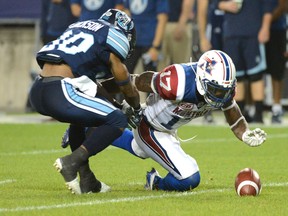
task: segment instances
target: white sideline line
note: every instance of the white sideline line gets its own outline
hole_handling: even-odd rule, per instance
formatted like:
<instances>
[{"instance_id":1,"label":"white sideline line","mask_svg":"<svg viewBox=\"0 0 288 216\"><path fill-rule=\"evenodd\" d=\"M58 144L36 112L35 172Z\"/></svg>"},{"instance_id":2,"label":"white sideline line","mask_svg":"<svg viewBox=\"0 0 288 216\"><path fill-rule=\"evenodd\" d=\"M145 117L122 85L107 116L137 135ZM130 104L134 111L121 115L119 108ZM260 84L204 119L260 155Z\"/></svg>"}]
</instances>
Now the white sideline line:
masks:
<instances>
[{"instance_id":1,"label":"white sideline line","mask_svg":"<svg viewBox=\"0 0 288 216\"><path fill-rule=\"evenodd\" d=\"M288 186L288 182L284 182L282 183L271 183L263 184L264 187L277 187Z\"/></svg>"},{"instance_id":2,"label":"white sideline line","mask_svg":"<svg viewBox=\"0 0 288 216\"><path fill-rule=\"evenodd\" d=\"M22 152L14 152L0 153L0 156L12 156L27 155L31 155L48 154L57 153L66 152L69 150L65 149L53 149L49 150L38 150Z\"/></svg>"},{"instance_id":3,"label":"white sideline line","mask_svg":"<svg viewBox=\"0 0 288 216\"><path fill-rule=\"evenodd\" d=\"M16 182L16 180L14 179L8 179L0 181L0 185L3 185L4 184Z\"/></svg>"},{"instance_id":4,"label":"white sideline line","mask_svg":"<svg viewBox=\"0 0 288 216\"><path fill-rule=\"evenodd\" d=\"M0 156L11 156L26 155L30 155L49 154L65 152L69 152L69 148L66 149L59 149L42 150L38 150L22 152L12 152L0 153ZM235 137L236 138L228 138L230 139L224 138L208 138L200 139L202 138L193 139L193 141L189 141L182 144L198 143L201 142L209 143L229 141L237 141L239 140ZM270 135L268 133L267 139L274 138L288 138L288 134L284 134ZM119 148L113 146L109 146L106 150L117 149ZM262 144L265 145L265 144L266 143ZM59 147L60 148L60 144Z\"/></svg>"},{"instance_id":5,"label":"white sideline line","mask_svg":"<svg viewBox=\"0 0 288 216\"><path fill-rule=\"evenodd\" d=\"M72 207L85 206L100 205L110 203L132 202L141 201L151 199L163 198L178 197L191 196L198 195L206 193L213 193L217 192L221 193L225 191L232 190L227 188L225 189L212 189L200 191L185 192L177 193L167 193L160 195L143 196L137 197L130 197L115 199L101 200L96 200L88 202L81 202L58 204L54 205L32 206L23 207L9 208L0 208L0 212L20 212L24 211L45 210L56 209ZM281 183L271 183L265 184L262 186L269 187L273 187L288 186L288 182L285 182Z\"/></svg>"},{"instance_id":6,"label":"white sideline line","mask_svg":"<svg viewBox=\"0 0 288 216\"><path fill-rule=\"evenodd\" d=\"M137 197L129 197L116 199L102 200L97 200L86 202L67 203L54 205L38 206L19 207L13 208L0 208L0 212L14 212L27 211L40 210L44 210L55 209L72 207L85 206L100 205L110 203L132 202L141 201L151 199L165 198L176 197L191 196L205 193L222 192L227 190L229 189L211 189L209 190L197 191L177 193L176 194L172 193L167 193L160 195L143 196Z\"/></svg>"}]
</instances>

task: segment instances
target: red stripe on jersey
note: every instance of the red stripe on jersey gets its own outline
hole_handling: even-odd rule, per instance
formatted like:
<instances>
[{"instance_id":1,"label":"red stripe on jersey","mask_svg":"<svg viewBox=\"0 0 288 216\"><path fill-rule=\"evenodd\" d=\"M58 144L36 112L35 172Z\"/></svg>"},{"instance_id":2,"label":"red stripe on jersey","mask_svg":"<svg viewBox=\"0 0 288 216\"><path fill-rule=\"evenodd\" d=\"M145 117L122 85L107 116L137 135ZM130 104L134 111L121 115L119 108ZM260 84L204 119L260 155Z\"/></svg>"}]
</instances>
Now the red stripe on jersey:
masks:
<instances>
[{"instance_id":1,"label":"red stripe on jersey","mask_svg":"<svg viewBox=\"0 0 288 216\"><path fill-rule=\"evenodd\" d=\"M158 141L154 139L152 135L154 130L146 123L144 119L142 119L142 120L139 127L138 128L138 132L141 139L148 147L164 161L167 165L173 169L174 167L172 163L170 161L168 156L165 151L164 152L157 142Z\"/></svg>"},{"instance_id":2,"label":"red stripe on jersey","mask_svg":"<svg viewBox=\"0 0 288 216\"><path fill-rule=\"evenodd\" d=\"M162 71L157 74L156 81L156 88L159 95L164 99L172 100L176 100L177 95L178 81L178 76L176 67L173 65L171 65L167 67Z\"/></svg>"}]
</instances>

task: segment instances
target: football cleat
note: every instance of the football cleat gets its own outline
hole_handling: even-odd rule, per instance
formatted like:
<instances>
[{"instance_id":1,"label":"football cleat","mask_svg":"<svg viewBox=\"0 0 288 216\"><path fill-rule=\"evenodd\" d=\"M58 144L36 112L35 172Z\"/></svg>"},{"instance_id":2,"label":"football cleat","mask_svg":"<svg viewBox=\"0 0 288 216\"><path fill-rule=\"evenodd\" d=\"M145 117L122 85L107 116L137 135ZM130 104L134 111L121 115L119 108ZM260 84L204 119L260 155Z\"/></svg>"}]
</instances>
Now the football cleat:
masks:
<instances>
[{"instance_id":1,"label":"football cleat","mask_svg":"<svg viewBox=\"0 0 288 216\"><path fill-rule=\"evenodd\" d=\"M62 138L61 145L62 148L66 148L69 144L69 128L67 129L66 130Z\"/></svg>"},{"instance_id":2,"label":"football cleat","mask_svg":"<svg viewBox=\"0 0 288 216\"><path fill-rule=\"evenodd\" d=\"M280 114L274 114L273 112L271 120L272 125L273 124L281 124L282 122L282 115Z\"/></svg>"},{"instance_id":3,"label":"football cleat","mask_svg":"<svg viewBox=\"0 0 288 216\"><path fill-rule=\"evenodd\" d=\"M105 193L111 191L111 187L102 182L101 183L101 188L100 193Z\"/></svg>"},{"instance_id":4,"label":"football cleat","mask_svg":"<svg viewBox=\"0 0 288 216\"><path fill-rule=\"evenodd\" d=\"M147 190L152 190L156 189L155 187L154 180L155 182L155 177L157 176L161 178L161 177L155 168L151 168L153 169L149 172L147 172L146 177L146 183L144 187Z\"/></svg>"},{"instance_id":5,"label":"football cleat","mask_svg":"<svg viewBox=\"0 0 288 216\"><path fill-rule=\"evenodd\" d=\"M70 164L72 164L70 159L69 156L67 156L65 157L56 159L54 165L57 171L60 172L64 179L67 187L73 194L81 194L81 191L77 176L77 168L74 166Z\"/></svg>"},{"instance_id":6,"label":"football cleat","mask_svg":"<svg viewBox=\"0 0 288 216\"><path fill-rule=\"evenodd\" d=\"M110 191L111 189L109 186L104 183L99 181L95 176L93 172L90 172L84 176L80 176L80 184L81 192L84 193L104 193Z\"/></svg>"}]
</instances>

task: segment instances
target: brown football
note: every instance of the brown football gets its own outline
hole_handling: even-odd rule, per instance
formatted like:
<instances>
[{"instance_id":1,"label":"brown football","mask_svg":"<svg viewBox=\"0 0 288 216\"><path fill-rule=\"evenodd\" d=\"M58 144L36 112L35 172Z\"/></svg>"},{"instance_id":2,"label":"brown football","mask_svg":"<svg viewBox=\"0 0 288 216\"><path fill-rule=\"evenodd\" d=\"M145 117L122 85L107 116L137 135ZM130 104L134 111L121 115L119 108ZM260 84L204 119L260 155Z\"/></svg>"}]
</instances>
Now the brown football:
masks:
<instances>
[{"instance_id":1,"label":"brown football","mask_svg":"<svg viewBox=\"0 0 288 216\"><path fill-rule=\"evenodd\" d=\"M236 193L240 196L256 196L260 194L262 187L259 175L256 171L250 168L245 168L238 173L235 179L235 187Z\"/></svg>"}]
</instances>

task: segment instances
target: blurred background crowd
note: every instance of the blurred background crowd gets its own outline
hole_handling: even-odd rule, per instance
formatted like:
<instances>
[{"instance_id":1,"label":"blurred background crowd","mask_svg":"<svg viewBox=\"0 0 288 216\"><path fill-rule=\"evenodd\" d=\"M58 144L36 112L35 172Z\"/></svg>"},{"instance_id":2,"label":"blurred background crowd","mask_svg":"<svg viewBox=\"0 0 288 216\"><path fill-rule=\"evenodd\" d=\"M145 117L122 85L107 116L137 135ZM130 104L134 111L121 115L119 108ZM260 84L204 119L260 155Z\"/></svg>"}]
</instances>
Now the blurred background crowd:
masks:
<instances>
[{"instance_id":1,"label":"blurred background crowd","mask_svg":"<svg viewBox=\"0 0 288 216\"><path fill-rule=\"evenodd\" d=\"M115 8L126 11L134 20L136 27L137 35L136 48L132 57L125 62L130 73L140 73L147 70L158 71L170 64L197 61L202 53L211 49L217 49L225 51L233 60L236 66L238 83L235 98L248 122L263 123L263 115L267 112L271 123L281 124L283 116L288 107L288 38L288 0L108 0L8 0L0 0L0 56L1 60L0 73L0 112L19 111L34 112L27 99L30 84L39 71L35 58L35 54L43 45L52 41L62 34L69 25L73 22L99 18L108 8ZM209 123L214 123L213 112L205 116L204 122ZM146 94L141 95L144 102ZM121 100L120 94L117 99Z\"/></svg>"}]
</instances>

